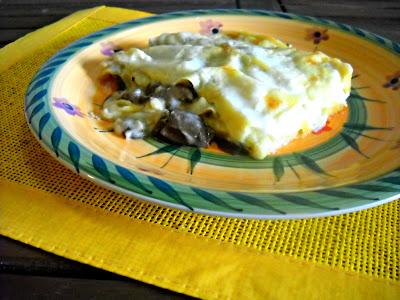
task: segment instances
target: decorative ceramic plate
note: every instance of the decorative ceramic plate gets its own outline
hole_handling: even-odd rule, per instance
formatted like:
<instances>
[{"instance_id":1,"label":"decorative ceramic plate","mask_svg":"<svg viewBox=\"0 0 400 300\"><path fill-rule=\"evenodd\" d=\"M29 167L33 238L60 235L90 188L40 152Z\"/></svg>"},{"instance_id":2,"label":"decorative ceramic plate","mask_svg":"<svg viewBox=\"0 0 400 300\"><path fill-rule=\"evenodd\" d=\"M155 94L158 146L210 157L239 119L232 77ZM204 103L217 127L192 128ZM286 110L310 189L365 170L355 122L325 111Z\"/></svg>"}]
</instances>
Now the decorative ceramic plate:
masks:
<instances>
[{"instance_id":1,"label":"decorative ceramic plate","mask_svg":"<svg viewBox=\"0 0 400 300\"><path fill-rule=\"evenodd\" d=\"M77 172L103 186L159 204L195 212L238 217L280 219L334 215L372 207L398 198L400 191L400 45L375 34L343 24L321 19L290 14L252 10L201 10L166 14L135 20L99 31L81 39L63 49L45 63L32 80L26 95L25 114L32 130L45 148L56 156L58 160ZM348 109L332 119L323 131L292 142L277 153L260 161L246 156L233 156L213 148L201 150L184 146L179 147L151 139L128 141L112 133L101 130L101 125L92 115L103 101L109 87L100 83L101 62L117 48L144 47L148 38L167 32L188 31L212 34L221 31L242 31L273 36L290 44L299 49L313 51L317 49L351 64L354 69L351 95L348 101Z\"/></svg>"}]
</instances>

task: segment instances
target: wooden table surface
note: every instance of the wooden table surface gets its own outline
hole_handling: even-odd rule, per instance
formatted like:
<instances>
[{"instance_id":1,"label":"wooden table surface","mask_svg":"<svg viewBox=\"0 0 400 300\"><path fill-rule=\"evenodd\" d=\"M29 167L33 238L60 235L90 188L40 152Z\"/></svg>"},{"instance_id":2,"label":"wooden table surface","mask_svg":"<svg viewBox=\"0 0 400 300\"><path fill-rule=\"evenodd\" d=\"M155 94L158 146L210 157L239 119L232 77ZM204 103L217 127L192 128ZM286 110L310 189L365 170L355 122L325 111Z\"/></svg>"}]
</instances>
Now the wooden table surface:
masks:
<instances>
[{"instance_id":1,"label":"wooden table surface","mask_svg":"<svg viewBox=\"0 0 400 300\"><path fill-rule=\"evenodd\" d=\"M100 5L123 7L158 13L180 10L207 8L250 8L280 11L322 17L356 26L382 35L400 43L400 1L344 0L222 0L132 0L127 1L119 0L101 1L79 0L70 1L60 0L0 0L0 48L25 34L43 26L54 22L75 11ZM42 299L53 298L96 299L100 298L169 299L188 299L189 297L123 277L56 256L1 236L0 237L0 299Z\"/></svg>"}]
</instances>

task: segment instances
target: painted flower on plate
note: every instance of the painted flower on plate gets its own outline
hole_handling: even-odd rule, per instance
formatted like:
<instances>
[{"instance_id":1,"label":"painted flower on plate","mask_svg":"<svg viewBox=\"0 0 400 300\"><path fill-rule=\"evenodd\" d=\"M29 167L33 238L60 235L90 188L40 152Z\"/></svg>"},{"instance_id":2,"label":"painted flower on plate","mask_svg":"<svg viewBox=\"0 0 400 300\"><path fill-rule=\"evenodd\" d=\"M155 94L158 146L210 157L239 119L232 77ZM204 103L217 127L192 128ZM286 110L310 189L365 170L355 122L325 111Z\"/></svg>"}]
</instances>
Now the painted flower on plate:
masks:
<instances>
[{"instance_id":1,"label":"painted flower on plate","mask_svg":"<svg viewBox=\"0 0 400 300\"><path fill-rule=\"evenodd\" d=\"M107 56L111 56L116 52L122 50L122 49L117 46L112 42L102 42L104 43L100 43L101 48L100 51L103 55Z\"/></svg>"},{"instance_id":2,"label":"painted flower on plate","mask_svg":"<svg viewBox=\"0 0 400 300\"><path fill-rule=\"evenodd\" d=\"M214 21L210 19L209 20L201 22L200 23L201 30L200 31L201 34L208 35L216 34L220 33L221 29L223 26L223 24L217 21Z\"/></svg>"},{"instance_id":3,"label":"painted flower on plate","mask_svg":"<svg viewBox=\"0 0 400 300\"><path fill-rule=\"evenodd\" d=\"M80 108L75 105L68 103L68 100L64 98L58 97L54 97L53 100L53 106L63 110L69 114L73 116L77 116L82 117L85 115L80 111Z\"/></svg>"},{"instance_id":4,"label":"painted flower on plate","mask_svg":"<svg viewBox=\"0 0 400 300\"><path fill-rule=\"evenodd\" d=\"M396 90L400 88L400 71L397 72L391 75L386 77L387 81L384 83L383 87L387 88L391 88L392 90Z\"/></svg>"},{"instance_id":5,"label":"painted flower on plate","mask_svg":"<svg viewBox=\"0 0 400 300\"><path fill-rule=\"evenodd\" d=\"M312 40L315 45L317 45L321 43L323 41L329 40L328 29L318 28L311 28L307 30L306 39L307 40Z\"/></svg>"}]
</instances>

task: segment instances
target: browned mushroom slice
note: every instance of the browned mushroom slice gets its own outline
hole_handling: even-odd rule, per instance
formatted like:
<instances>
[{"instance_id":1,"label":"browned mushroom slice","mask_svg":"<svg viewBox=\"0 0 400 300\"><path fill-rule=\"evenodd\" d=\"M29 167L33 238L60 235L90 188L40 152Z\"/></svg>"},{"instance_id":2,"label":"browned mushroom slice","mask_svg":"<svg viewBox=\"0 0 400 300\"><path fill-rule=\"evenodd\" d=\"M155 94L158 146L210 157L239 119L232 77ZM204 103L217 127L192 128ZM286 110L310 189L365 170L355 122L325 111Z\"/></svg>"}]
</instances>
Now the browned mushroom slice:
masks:
<instances>
[{"instance_id":1,"label":"browned mushroom slice","mask_svg":"<svg viewBox=\"0 0 400 300\"><path fill-rule=\"evenodd\" d=\"M240 144L234 143L222 137L215 137L213 141L217 144L220 149L225 152L234 155L248 155L248 151Z\"/></svg>"},{"instance_id":2,"label":"browned mushroom slice","mask_svg":"<svg viewBox=\"0 0 400 300\"><path fill-rule=\"evenodd\" d=\"M186 111L178 110L173 110L166 121L165 126L161 129L160 134L167 139L172 142L185 145L200 147L207 147L214 135L210 128L205 125L200 117L192 113Z\"/></svg>"},{"instance_id":3,"label":"browned mushroom slice","mask_svg":"<svg viewBox=\"0 0 400 300\"><path fill-rule=\"evenodd\" d=\"M142 89L138 87L132 89L124 91L122 98L130 101L135 104L141 104L145 103L150 100L150 97L146 95Z\"/></svg>"},{"instance_id":4,"label":"browned mushroom slice","mask_svg":"<svg viewBox=\"0 0 400 300\"><path fill-rule=\"evenodd\" d=\"M148 95L152 95L155 91L157 88L161 86L161 83L157 82L154 82L146 86L145 90L145 94Z\"/></svg>"},{"instance_id":5,"label":"browned mushroom slice","mask_svg":"<svg viewBox=\"0 0 400 300\"><path fill-rule=\"evenodd\" d=\"M184 102L191 103L196 100L196 95L188 88L183 86L175 85L177 86L173 86L169 87L167 91L168 93L169 98L176 99Z\"/></svg>"},{"instance_id":6,"label":"browned mushroom slice","mask_svg":"<svg viewBox=\"0 0 400 300\"><path fill-rule=\"evenodd\" d=\"M171 92L172 92L177 99L188 103L192 103L194 101L199 97L193 86L193 84L188 80L182 80L174 86L171 88L173 88Z\"/></svg>"},{"instance_id":7,"label":"browned mushroom slice","mask_svg":"<svg viewBox=\"0 0 400 300\"><path fill-rule=\"evenodd\" d=\"M124 82L120 76L118 75L113 75L113 77L115 81L117 86L117 90L120 91L125 90L126 88L126 86Z\"/></svg>"}]
</instances>

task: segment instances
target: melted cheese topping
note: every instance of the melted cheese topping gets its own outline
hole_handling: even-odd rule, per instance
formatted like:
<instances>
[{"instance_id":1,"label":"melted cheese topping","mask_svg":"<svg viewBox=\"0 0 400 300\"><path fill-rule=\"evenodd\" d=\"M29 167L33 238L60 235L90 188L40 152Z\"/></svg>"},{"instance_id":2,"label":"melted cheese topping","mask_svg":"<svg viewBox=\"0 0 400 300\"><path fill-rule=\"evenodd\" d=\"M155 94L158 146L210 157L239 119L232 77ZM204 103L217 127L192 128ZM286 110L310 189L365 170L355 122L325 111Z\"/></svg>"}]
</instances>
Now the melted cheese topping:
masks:
<instances>
[{"instance_id":1,"label":"melted cheese topping","mask_svg":"<svg viewBox=\"0 0 400 300\"><path fill-rule=\"evenodd\" d=\"M220 135L233 142L240 143L246 147L253 158L262 159L288 143L298 136L299 132L305 134L323 127L329 116L344 107L350 91L352 67L348 64L319 52L310 52L300 51L286 45L280 41L270 38L240 33L236 34L205 36L197 33L182 33L166 34L150 39L148 48L142 49L135 48L115 53L106 65L109 72L119 75L128 83L133 77L137 84L143 86L155 81L165 84L175 84L183 80L190 80L198 94L206 99L215 108L216 114L204 121Z\"/></svg>"}]
</instances>

